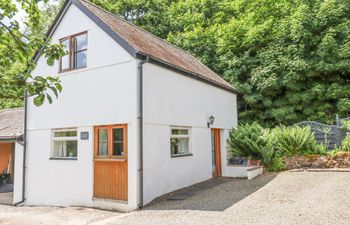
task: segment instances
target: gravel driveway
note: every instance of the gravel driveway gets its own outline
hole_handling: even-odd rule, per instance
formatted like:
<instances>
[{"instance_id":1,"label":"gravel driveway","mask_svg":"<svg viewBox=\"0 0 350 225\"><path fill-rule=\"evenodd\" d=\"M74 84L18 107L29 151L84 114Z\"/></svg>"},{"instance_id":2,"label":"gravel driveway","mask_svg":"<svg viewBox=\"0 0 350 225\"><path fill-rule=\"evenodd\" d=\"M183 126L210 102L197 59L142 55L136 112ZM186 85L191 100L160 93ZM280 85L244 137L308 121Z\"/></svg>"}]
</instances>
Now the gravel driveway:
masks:
<instances>
[{"instance_id":1,"label":"gravel driveway","mask_svg":"<svg viewBox=\"0 0 350 225\"><path fill-rule=\"evenodd\" d=\"M48 224L52 225L59 224L89 224L100 225L104 224L117 225L130 224L135 225L152 224L226 224L237 224L242 225L249 224L284 225L305 224L309 225L338 224L350 224L350 173L332 172L284 172L277 175L263 175L251 181L236 179L228 180L214 187L204 190L200 190L192 196L184 200L168 200L166 196L157 200L142 210L123 214L92 209L74 208L56 208L14 207L0 206L0 224Z\"/></svg>"}]
</instances>

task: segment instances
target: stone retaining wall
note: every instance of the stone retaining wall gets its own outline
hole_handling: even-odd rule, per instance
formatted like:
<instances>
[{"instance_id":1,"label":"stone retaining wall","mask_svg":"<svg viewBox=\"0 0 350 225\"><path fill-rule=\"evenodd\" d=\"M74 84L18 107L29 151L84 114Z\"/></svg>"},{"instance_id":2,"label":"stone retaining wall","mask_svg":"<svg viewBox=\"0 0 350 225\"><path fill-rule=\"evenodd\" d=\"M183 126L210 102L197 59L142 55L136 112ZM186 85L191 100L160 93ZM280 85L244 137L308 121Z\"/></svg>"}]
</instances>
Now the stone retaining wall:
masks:
<instances>
[{"instance_id":1,"label":"stone retaining wall","mask_svg":"<svg viewBox=\"0 0 350 225\"><path fill-rule=\"evenodd\" d=\"M340 152L335 155L317 155L297 156L289 157L285 159L286 165L286 169L309 168L350 168L350 152Z\"/></svg>"}]
</instances>

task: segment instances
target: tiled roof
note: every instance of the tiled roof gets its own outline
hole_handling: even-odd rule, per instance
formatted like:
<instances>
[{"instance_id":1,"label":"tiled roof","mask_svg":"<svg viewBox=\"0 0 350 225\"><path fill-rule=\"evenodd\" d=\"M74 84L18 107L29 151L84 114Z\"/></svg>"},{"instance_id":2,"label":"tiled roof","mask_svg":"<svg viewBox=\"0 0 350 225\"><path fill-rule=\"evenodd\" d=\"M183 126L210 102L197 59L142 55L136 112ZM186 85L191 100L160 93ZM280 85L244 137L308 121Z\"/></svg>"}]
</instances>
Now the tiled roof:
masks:
<instances>
[{"instance_id":1,"label":"tiled roof","mask_svg":"<svg viewBox=\"0 0 350 225\"><path fill-rule=\"evenodd\" d=\"M6 109L0 110L0 139L12 139L18 137L23 134L24 120L24 108L15 108L13 109Z\"/></svg>"},{"instance_id":2,"label":"tiled roof","mask_svg":"<svg viewBox=\"0 0 350 225\"><path fill-rule=\"evenodd\" d=\"M80 3L87 9L106 24L110 30L116 34L136 50L137 54L147 55L155 59L180 69L193 75L198 78L203 79L211 83L235 92L237 91L227 82L217 74L207 67L193 56L187 52L159 38L152 34L121 18L116 16L88 1L84 0L76 0L72 2Z\"/></svg>"}]
</instances>

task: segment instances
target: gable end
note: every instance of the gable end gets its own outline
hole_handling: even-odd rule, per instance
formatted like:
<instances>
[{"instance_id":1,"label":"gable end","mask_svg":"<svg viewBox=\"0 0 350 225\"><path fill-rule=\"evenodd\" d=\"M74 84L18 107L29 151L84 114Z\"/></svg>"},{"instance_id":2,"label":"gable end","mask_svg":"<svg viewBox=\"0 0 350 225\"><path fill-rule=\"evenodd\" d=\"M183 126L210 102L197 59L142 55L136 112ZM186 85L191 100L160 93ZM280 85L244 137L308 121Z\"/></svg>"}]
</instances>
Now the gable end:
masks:
<instances>
[{"instance_id":1,"label":"gable end","mask_svg":"<svg viewBox=\"0 0 350 225\"><path fill-rule=\"evenodd\" d=\"M62 8L47 33L47 37L51 38L56 29L69 8L72 4L75 6L90 19L127 52L133 57L141 59L149 58L151 62L155 63L164 67L178 72L183 75L190 77L222 89L235 94L241 94L238 90L234 88L222 78L188 53L178 47L174 46L142 29L119 18L118 21L116 16L89 2L85 0L66 0ZM127 29L134 31L127 34L115 30L115 24L111 23L116 22L125 25ZM146 47L156 49L160 48L164 51L160 54L153 54L155 50L142 49ZM139 43L130 37L130 33L138 36ZM34 59L36 63L42 51L42 50L35 54ZM107 22L105 17L103 16L107 15ZM183 56L176 57L179 54ZM102 18L98 17L102 15ZM170 52L175 51L175 53Z\"/></svg>"}]
</instances>

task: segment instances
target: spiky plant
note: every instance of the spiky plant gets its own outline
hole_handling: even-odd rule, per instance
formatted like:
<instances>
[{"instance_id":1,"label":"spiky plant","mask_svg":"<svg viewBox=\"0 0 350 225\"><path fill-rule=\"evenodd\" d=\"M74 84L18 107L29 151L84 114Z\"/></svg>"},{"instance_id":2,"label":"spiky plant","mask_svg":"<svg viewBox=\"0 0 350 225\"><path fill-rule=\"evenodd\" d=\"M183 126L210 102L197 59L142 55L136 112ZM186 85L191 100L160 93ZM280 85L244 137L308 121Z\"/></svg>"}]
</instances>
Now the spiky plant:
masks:
<instances>
[{"instance_id":1,"label":"spiky plant","mask_svg":"<svg viewBox=\"0 0 350 225\"><path fill-rule=\"evenodd\" d=\"M266 147L268 143L268 138L267 131L262 128L259 124L255 123L249 124L241 125L236 128L232 129L229 134L228 143L228 151L229 157L235 156L244 157L248 159L262 159L262 149Z\"/></svg>"},{"instance_id":2,"label":"spiky plant","mask_svg":"<svg viewBox=\"0 0 350 225\"><path fill-rule=\"evenodd\" d=\"M276 148L279 150L282 155L288 156L304 154L309 154L317 151L317 143L314 135L309 127L297 127L299 126L287 127L281 126L273 129L272 134L274 136L275 144Z\"/></svg>"}]
</instances>

